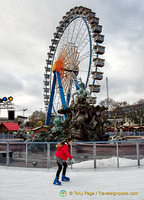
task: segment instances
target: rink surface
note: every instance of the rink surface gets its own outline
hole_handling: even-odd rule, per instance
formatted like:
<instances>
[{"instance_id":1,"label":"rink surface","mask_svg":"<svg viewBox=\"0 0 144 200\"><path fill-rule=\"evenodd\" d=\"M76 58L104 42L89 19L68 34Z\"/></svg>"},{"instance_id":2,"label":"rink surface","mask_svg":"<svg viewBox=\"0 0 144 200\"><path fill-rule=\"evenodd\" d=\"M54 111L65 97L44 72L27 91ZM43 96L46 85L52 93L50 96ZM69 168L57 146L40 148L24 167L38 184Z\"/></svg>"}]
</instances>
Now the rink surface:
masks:
<instances>
[{"instance_id":1,"label":"rink surface","mask_svg":"<svg viewBox=\"0 0 144 200\"><path fill-rule=\"evenodd\" d=\"M64 199L68 200L72 199L75 200L79 199L84 200L121 200L144 200L144 167L136 167L104 169L72 169L68 168L67 172L67 176L71 177L71 182L62 182L62 186L53 185L53 181L55 176L56 169L36 169L24 168L4 167L0 167L0 200L57 200ZM63 198L60 194L61 189L64 193L67 195ZM130 192L134 192L133 196Z\"/></svg>"}]
</instances>

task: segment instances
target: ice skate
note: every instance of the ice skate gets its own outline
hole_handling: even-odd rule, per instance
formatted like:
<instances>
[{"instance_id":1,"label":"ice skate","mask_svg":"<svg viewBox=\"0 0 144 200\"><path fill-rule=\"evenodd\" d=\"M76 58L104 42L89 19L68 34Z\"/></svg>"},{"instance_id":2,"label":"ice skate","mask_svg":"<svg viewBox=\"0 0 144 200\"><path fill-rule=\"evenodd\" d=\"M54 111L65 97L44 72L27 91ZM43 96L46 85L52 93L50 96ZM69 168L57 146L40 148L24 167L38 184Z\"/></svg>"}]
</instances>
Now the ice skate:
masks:
<instances>
[{"instance_id":1,"label":"ice skate","mask_svg":"<svg viewBox=\"0 0 144 200\"><path fill-rule=\"evenodd\" d=\"M61 183L58 179L57 177L56 177L53 183L53 184L57 185L61 185Z\"/></svg>"},{"instance_id":2,"label":"ice skate","mask_svg":"<svg viewBox=\"0 0 144 200\"><path fill-rule=\"evenodd\" d=\"M66 175L62 175L62 179L60 180L65 181L70 181L70 178L65 176Z\"/></svg>"}]
</instances>

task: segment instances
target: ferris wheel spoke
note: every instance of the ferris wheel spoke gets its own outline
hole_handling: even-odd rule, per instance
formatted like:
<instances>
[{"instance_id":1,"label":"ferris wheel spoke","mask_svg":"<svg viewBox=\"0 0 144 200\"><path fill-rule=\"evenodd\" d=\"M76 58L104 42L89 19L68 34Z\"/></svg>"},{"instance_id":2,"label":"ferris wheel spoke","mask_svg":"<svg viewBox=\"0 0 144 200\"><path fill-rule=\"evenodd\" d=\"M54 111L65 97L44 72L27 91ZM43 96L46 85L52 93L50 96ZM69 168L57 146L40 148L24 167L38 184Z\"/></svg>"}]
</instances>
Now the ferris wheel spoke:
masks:
<instances>
[{"instance_id":1,"label":"ferris wheel spoke","mask_svg":"<svg viewBox=\"0 0 144 200\"><path fill-rule=\"evenodd\" d=\"M65 61L65 66L67 66L72 65L71 60L71 56L69 56Z\"/></svg>"},{"instance_id":2,"label":"ferris wheel spoke","mask_svg":"<svg viewBox=\"0 0 144 200\"><path fill-rule=\"evenodd\" d=\"M72 42L74 35L74 33L76 25L75 21L74 20L74 25L72 26L71 24L71 29L72 29L71 33L71 37L70 42Z\"/></svg>"},{"instance_id":3,"label":"ferris wheel spoke","mask_svg":"<svg viewBox=\"0 0 144 200\"><path fill-rule=\"evenodd\" d=\"M79 51L80 54L83 50L85 48L86 51L86 47L89 47L87 46L89 43L88 39L87 42L85 39L85 43L82 44L84 45L82 45L80 50Z\"/></svg>"},{"instance_id":4,"label":"ferris wheel spoke","mask_svg":"<svg viewBox=\"0 0 144 200\"><path fill-rule=\"evenodd\" d=\"M61 40L62 46L67 43L67 36L65 34L62 38L62 42Z\"/></svg>"},{"instance_id":5,"label":"ferris wheel spoke","mask_svg":"<svg viewBox=\"0 0 144 200\"><path fill-rule=\"evenodd\" d=\"M64 81L62 82L65 84L63 90L64 90L64 94L65 94L67 90L68 84L66 81L66 78L63 78Z\"/></svg>"},{"instance_id":6,"label":"ferris wheel spoke","mask_svg":"<svg viewBox=\"0 0 144 200\"><path fill-rule=\"evenodd\" d=\"M84 60L89 57L90 53L90 51L89 51L85 53L79 57L79 60L80 62Z\"/></svg>"},{"instance_id":7,"label":"ferris wheel spoke","mask_svg":"<svg viewBox=\"0 0 144 200\"><path fill-rule=\"evenodd\" d=\"M64 54L65 58L66 60L70 52L70 49L66 47L63 49L63 51L65 55Z\"/></svg>"},{"instance_id":8,"label":"ferris wheel spoke","mask_svg":"<svg viewBox=\"0 0 144 200\"><path fill-rule=\"evenodd\" d=\"M64 64L64 68L67 69L65 68L69 69L67 68L71 69L76 67L74 66L78 64L78 59L79 55L76 47L71 48L73 47L71 47L70 51L68 53L65 57Z\"/></svg>"},{"instance_id":9,"label":"ferris wheel spoke","mask_svg":"<svg viewBox=\"0 0 144 200\"><path fill-rule=\"evenodd\" d=\"M76 45L76 42L81 31L83 26L82 20L79 20L79 24L76 37L74 42Z\"/></svg>"},{"instance_id":10,"label":"ferris wheel spoke","mask_svg":"<svg viewBox=\"0 0 144 200\"><path fill-rule=\"evenodd\" d=\"M86 29L83 29L83 32L80 34L82 34L80 39L79 40L78 44L77 45L79 48L80 46L87 37L89 37L88 33Z\"/></svg>"},{"instance_id":11,"label":"ferris wheel spoke","mask_svg":"<svg viewBox=\"0 0 144 200\"><path fill-rule=\"evenodd\" d=\"M70 26L68 26L67 31L67 44L69 41L70 30Z\"/></svg>"},{"instance_id":12,"label":"ferris wheel spoke","mask_svg":"<svg viewBox=\"0 0 144 200\"><path fill-rule=\"evenodd\" d=\"M80 36L77 38L78 43L77 41L76 45L77 43L77 46L79 46L79 44L81 41L85 33L86 28L85 30L84 26L85 26L84 22L82 22L82 26L81 30L78 35Z\"/></svg>"},{"instance_id":13,"label":"ferris wheel spoke","mask_svg":"<svg viewBox=\"0 0 144 200\"><path fill-rule=\"evenodd\" d=\"M87 44L89 43L88 34L88 32L83 39L84 40L81 40L78 46L79 46L79 51L81 52L86 45Z\"/></svg>"},{"instance_id":14,"label":"ferris wheel spoke","mask_svg":"<svg viewBox=\"0 0 144 200\"><path fill-rule=\"evenodd\" d=\"M65 65L72 64L74 64L73 59L74 58L71 54L65 61Z\"/></svg>"}]
</instances>

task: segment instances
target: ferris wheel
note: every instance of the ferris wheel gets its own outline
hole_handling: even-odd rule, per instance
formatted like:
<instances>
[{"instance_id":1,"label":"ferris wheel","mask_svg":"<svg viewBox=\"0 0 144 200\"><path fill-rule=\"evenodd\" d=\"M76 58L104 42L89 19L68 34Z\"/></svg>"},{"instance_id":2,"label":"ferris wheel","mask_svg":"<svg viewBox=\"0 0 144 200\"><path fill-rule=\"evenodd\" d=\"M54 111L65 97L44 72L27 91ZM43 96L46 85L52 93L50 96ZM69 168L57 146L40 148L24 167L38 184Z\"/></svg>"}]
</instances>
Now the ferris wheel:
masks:
<instances>
[{"instance_id":1,"label":"ferris wheel","mask_svg":"<svg viewBox=\"0 0 144 200\"><path fill-rule=\"evenodd\" d=\"M100 92L100 84L99 82L103 77L102 67L104 66L104 59L100 58L99 59L99 55L103 55L105 51L105 47L99 44L104 41L104 35L101 34L102 30L102 26L99 23L99 18L97 18L92 10L85 7L79 6L81 7L75 7L69 10L59 23L59 25L56 30L51 41L51 46L49 46L48 59L46 60L46 64L44 76L44 99L45 107L47 110L47 116L46 125L49 125L52 114L54 115L58 115L58 110L62 108L62 105L65 109L70 103L73 92L79 89L79 80L80 78L85 85L86 89L90 92L89 103L96 104L96 93Z\"/></svg>"}]
</instances>

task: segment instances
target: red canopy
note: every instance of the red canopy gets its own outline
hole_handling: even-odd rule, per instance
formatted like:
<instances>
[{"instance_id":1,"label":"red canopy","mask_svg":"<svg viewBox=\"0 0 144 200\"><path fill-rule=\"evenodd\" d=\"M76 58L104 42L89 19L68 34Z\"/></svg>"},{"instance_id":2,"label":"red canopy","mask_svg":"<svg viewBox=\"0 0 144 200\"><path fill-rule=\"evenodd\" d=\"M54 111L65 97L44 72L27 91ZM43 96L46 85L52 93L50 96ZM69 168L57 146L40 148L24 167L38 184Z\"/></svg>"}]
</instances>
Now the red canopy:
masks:
<instances>
[{"instance_id":1,"label":"red canopy","mask_svg":"<svg viewBox=\"0 0 144 200\"><path fill-rule=\"evenodd\" d=\"M18 123L14 123L2 122L2 123L8 130L13 131L17 131L20 127L19 128Z\"/></svg>"}]
</instances>

